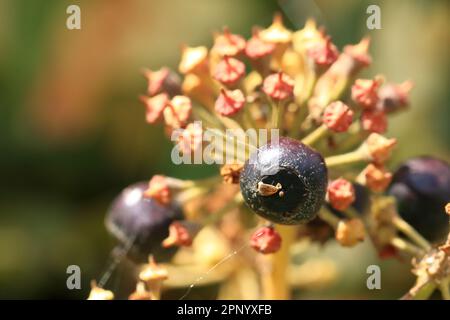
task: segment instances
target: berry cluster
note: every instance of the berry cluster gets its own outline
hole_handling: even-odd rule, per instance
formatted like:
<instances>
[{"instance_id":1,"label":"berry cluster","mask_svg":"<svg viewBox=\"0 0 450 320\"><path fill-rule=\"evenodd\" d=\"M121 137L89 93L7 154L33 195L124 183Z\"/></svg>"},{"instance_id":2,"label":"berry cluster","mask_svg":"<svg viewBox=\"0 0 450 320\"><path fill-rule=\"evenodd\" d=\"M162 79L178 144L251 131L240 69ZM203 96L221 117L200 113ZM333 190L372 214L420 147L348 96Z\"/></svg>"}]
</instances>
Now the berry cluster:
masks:
<instances>
[{"instance_id":1,"label":"berry cluster","mask_svg":"<svg viewBox=\"0 0 450 320\"><path fill-rule=\"evenodd\" d=\"M410 178L407 171L421 172L422 167L414 161L394 175L387 169L387 162L397 140L383 136L388 126L388 116L407 107L411 81L400 84L386 83L384 77L378 75L370 79L358 79L359 72L370 66L369 37L339 50L329 35L312 20L308 20L303 30L291 31L285 26L280 15L276 15L272 24L266 28L255 27L249 40L225 28L214 36L214 45L209 49L203 46L182 48L178 72L165 68L155 71L145 70L144 75L148 81L147 92L141 98L146 110L146 121L151 124L162 123L168 135L181 129L177 142L180 152L189 156L203 144L202 134L206 127L217 130L227 140L227 130L278 130L278 137L270 134L268 143L249 142L236 157L222 165L216 176L201 180L185 180L159 175L152 177L148 184L138 184L126 189L113 204L107 219L108 228L123 244L132 243L129 255L143 259L150 255L167 262L176 247L193 247L195 253L202 252L196 239L209 234L208 246L217 243L203 260L216 262L221 260L212 255L238 248L251 248L264 255L263 264L269 267L261 271L263 296L269 298L289 298L288 285L284 280L289 257L289 246L303 236L325 241L320 230L325 226L342 246L351 247L370 237L382 257L388 252L397 255L405 252L420 257L432 247L405 219L415 227L424 211L409 216L409 209L428 210L410 201L420 201L424 197L430 202L439 197L442 212L444 202L449 200L449 179L436 183L445 190L433 196L434 180L426 177ZM137 288L130 298L152 299L158 297L161 284L168 276L152 259L140 274ZM383 193L393 180L389 193L400 199L399 214L393 199ZM169 269L180 268L180 259L171 262ZM224 151L216 148L213 158ZM196 126L193 121L202 121L203 127ZM257 215L245 214L250 210ZM442 214L438 220L447 218Z\"/></svg>"}]
</instances>

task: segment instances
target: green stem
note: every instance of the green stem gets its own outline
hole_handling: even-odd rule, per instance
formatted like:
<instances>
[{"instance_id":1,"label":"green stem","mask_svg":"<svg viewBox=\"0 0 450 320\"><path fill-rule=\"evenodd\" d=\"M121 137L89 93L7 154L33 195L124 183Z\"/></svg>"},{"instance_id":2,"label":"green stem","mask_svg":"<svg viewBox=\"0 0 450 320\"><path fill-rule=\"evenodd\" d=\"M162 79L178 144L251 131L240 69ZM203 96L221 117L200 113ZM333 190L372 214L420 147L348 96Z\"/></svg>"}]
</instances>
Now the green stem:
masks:
<instances>
[{"instance_id":1,"label":"green stem","mask_svg":"<svg viewBox=\"0 0 450 320\"><path fill-rule=\"evenodd\" d=\"M366 155L359 149L356 150L348 153L334 156L332 156L325 158L325 162L328 168L329 167L351 164L357 163L362 161L366 161L367 159Z\"/></svg>"},{"instance_id":2,"label":"green stem","mask_svg":"<svg viewBox=\"0 0 450 320\"><path fill-rule=\"evenodd\" d=\"M329 132L327 126L323 124L317 128L312 132L304 138L302 139L302 143L304 143L306 145L310 146L314 144L320 140L321 138L326 137Z\"/></svg>"},{"instance_id":3,"label":"green stem","mask_svg":"<svg viewBox=\"0 0 450 320\"><path fill-rule=\"evenodd\" d=\"M406 221L399 217L395 217L392 221L395 227L406 235L414 242L422 248L427 251L431 249L431 246L429 242L409 224Z\"/></svg>"}]
</instances>

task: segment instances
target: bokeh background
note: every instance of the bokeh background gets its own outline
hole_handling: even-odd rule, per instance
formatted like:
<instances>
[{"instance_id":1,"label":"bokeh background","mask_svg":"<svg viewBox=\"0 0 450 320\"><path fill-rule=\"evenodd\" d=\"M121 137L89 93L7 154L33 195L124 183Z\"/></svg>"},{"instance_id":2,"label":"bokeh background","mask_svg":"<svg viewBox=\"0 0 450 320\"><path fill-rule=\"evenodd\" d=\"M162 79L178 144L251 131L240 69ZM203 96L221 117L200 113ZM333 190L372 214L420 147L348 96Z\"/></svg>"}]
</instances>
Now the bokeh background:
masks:
<instances>
[{"instance_id":1,"label":"bokeh background","mask_svg":"<svg viewBox=\"0 0 450 320\"><path fill-rule=\"evenodd\" d=\"M326 28L340 48L347 43L356 43L366 33L373 38L372 54L375 62L363 75L370 77L381 72L391 81L413 80L416 85L412 93L410 110L397 116L391 121L388 134L399 138L400 142L391 165L394 169L402 160L415 155L429 154L450 160L450 112L449 69L450 9L448 1L428 0L367 1L355 0L286 0L282 1L242 0L94 0L0 0L0 298L76 299L86 297L89 290L89 280L100 276L113 244L102 223L111 199L128 184L149 178L158 172L174 176L191 178L208 175L213 169L201 166L182 167L173 165L170 160L170 143L164 136L161 128L148 126L144 120L144 109L136 97L145 91L146 84L139 71L143 66L156 69L165 64L176 69L182 43L196 45L212 43L212 33L227 25L235 32L250 37L252 25L268 26L275 11L282 11L290 28L301 28L308 16L316 17ZM396 261L379 262L370 246L361 245L351 251L330 246L308 253L332 260L340 277L332 285L307 292L297 292L297 298L398 298L412 283L408 264ZM382 264L382 291L368 291L365 285L366 266L373 263ZM66 267L71 264L80 265L82 272L82 290L69 291L66 287ZM71 3L81 6L82 30L66 30L66 9ZM366 29L366 7L377 3L381 8L382 30Z\"/></svg>"}]
</instances>

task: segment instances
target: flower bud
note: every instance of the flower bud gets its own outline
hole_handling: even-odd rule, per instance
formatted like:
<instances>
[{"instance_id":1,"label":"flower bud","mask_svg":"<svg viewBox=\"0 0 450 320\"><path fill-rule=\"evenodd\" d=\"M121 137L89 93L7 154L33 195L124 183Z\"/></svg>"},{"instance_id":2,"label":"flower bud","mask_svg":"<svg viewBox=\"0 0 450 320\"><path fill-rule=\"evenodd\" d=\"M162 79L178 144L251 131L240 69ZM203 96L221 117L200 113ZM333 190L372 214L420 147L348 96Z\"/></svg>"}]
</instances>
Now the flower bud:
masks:
<instances>
[{"instance_id":1,"label":"flower bud","mask_svg":"<svg viewBox=\"0 0 450 320\"><path fill-rule=\"evenodd\" d=\"M361 116L361 125L363 129L363 130L371 132L380 133L384 133L387 129L387 118L386 114L382 111L378 110L374 109L376 110L364 110Z\"/></svg>"},{"instance_id":2,"label":"flower bud","mask_svg":"<svg viewBox=\"0 0 450 320\"><path fill-rule=\"evenodd\" d=\"M229 29L225 27L222 34L217 35L214 40L214 44L212 50L212 51L216 52L221 56L235 56L243 52L246 46L246 40L241 36L236 34L232 34Z\"/></svg>"},{"instance_id":3,"label":"flower bud","mask_svg":"<svg viewBox=\"0 0 450 320\"><path fill-rule=\"evenodd\" d=\"M227 56L226 56L216 65L213 77L222 84L227 85L232 85L239 81L245 74L245 64L238 60Z\"/></svg>"},{"instance_id":4,"label":"flower bud","mask_svg":"<svg viewBox=\"0 0 450 320\"><path fill-rule=\"evenodd\" d=\"M145 105L146 109L146 122L152 124L162 119L163 112L169 102L169 96L165 93L161 93L153 97L141 96L140 99Z\"/></svg>"},{"instance_id":5,"label":"flower bud","mask_svg":"<svg viewBox=\"0 0 450 320\"><path fill-rule=\"evenodd\" d=\"M144 197L153 199L159 203L163 205L168 205L171 201L171 191L168 183L165 176L160 175L156 175L152 177L149 183L148 189L144 193Z\"/></svg>"},{"instance_id":6,"label":"flower bud","mask_svg":"<svg viewBox=\"0 0 450 320\"><path fill-rule=\"evenodd\" d=\"M365 237L365 229L364 225L360 219L352 219L348 220L343 220L339 221L336 231L335 237L338 242L343 246L347 247L351 247L363 241Z\"/></svg>"},{"instance_id":7,"label":"flower bud","mask_svg":"<svg viewBox=\"0 0 450 320\"><path fill-rule=\"evenodd\" d=\"M315 65L321 68L327 68L336 61L339 55L339 52L335 45L331 41L331 37L323 35L323 39L315 43L308 49L307 54L311 58Z\"/></svg>"},{"instance_id":8,"label":"flower bud","mask_svg":"<svg viewBox=\"0 0 450 320\"><path fill-rule=\"evenodd\" d=\"M147 70L149 69L144 70L144 77L148 80L147 93L151 96L164 92L171 96L177 95L181 93L181 81L178 75L167 68L165 66L159 70L155 71Z\"/></svg>"},{"instance_id":9,"label":"flower bud","mask_svg":"<svg viewBox=\"0 0 450 320\"><path fill-rule=\"evenodd\" d=\"M352 99L359 105L364 109L374 109L378 101L378 89L381 83L381 78L377 77L374 79L357 79L351 89Z\"/></svg>"},{"instance_id":10,"label":"flower bud","mask_svg":"<svg viewBox=\"0 0 450 320\"><path fill-rule=\"evenodd\" d=\"M275 100L282 100L287 99L292 97L295 83L293 79L283 72L278 73L267 76L264 80L262 89L266 95L270 97Z\"/></svg>"},{"instance_id":11,"label":"flower bud","mask_svg":"<svg viewBox=\"0 0 450 320\"><path fill-rule=\"evenodd\" d=\"M330 104L325 108L323 116L323 122L327 127L329 129L336 132L346 132L351 123L353 116L353 111L345 104L340 101L335 101Z\"/></svg>"},{"instance_id":12,"label":"flower bud","mask_svg":"<svg viewBox=\"0 0 450 320\"><path fill-rule=\"evenodd\" d=\"M267 42L261 39L259 35L259 31L255 31L253 34L252 38L248 41L245 50L245 54L251 59L255 59L253 60L259 59L265 57L269 55L274 51L275 47L274 43Z\"/></svg>"},{"instance_id":13,"label":"flower bud","mask_svg":"<svg viewBox=\"0 0 450 320\"><path fill-rule=\"evenodd\" d=\"M358 182L364 185L374 192L381 192L385 190L389 185L392 179L392 173L388 172L384 167L385 166L379 165L369 164L361 173L357 178Z\"/></svg>"},{"instance_id":14,"label":"flower bud","mask_svg":"<svg viewBox=\"0 0 450 320\"><path fill-rule=\"evenodd\" d=\"M174 246L191 246L192 242L192 238L188 230L182 223L175 221L169 227L169 235L162 243L162 247L166 248Z\"/></svg>"},{"instance_id":15,"label":"flower bud","mask_svg":"<svg viewBox=\"0 0 450 320\"><path fill-rule=\"evenodd\" d=\"M340 178L330 182L327 189L327 198L331 206L335 209L341 211L345 211L355 200L355 191L353 185L348 181L342 178Z\"/></svg>"},{"instance_id":16,"label":"flower bud","mask_svg":"<svg viewBox=\"0 0 450 320\"><path fill-rule=\"evenodd\" d=\"M192 110L192 106L191 101L188 97L179 95L172 98L165 109L163 114L166 125L167 125L173 128L179 128L184 127L187 123L191 114Z\"/></svg>"},{"instance_id":17,"label":"flower bud","mask_svg":"<svg viewBox=\"0 0 450 320\"><path fill-rule=\"evenodd\" d=\"M262 40L270 43L279 44L286 44L290 42L292 38L292 32L284 26L283 21L281 14L276 14L271 25L267 29L261 30L260 35Z\"/></svg>"},{"instance_id":18,"label":"flower bud","mask_svg":"<svg viewBox=\"0 0 450 320\"><path fill-rule=\"evenodd\" d=\"M300 53L305 53L318 42L320 42L322 38L322 34L318 29L315 21L311 19L308 19L305 24L304 28L295 32L292 37L293 46L296 51Z\"/></svg>"},{"instance_id":19,"label":"flower bud","mask_svg":"<svg viewBox=\"0 0 450 320\"><path fill-rule=\"evenodd\" d=\"M358 70L363 67L366 67L371 64L372 60L368 52L369 47L370 43L370 38L365 36L358 44L354 45L348 45L344 47L344 53L350 57L354 65L353 69L354 71Z\"/></svg>"},{"instance_id":20,"label":"flower bud","mask_svg":"<svg viewBox=\"0 0 450 320\"><path fill-rule=\"evenodd\" d=\"M376 163L383 163L390 157L392 149L394 148L397 142L396 138L389 139L377 133L371 133L364 143L366 147L370 160Z\"/></svg>"},{"instance_id":21,"label":"flower bud","mask_svg":"<svg viewBox=\"0 0 450 320\"><path fill-rule=\"evenodd\" d=\"M221 92L215 103L215 109L217 113L223 116L232 116L238 112L244 107L245 103L245 99L244 95L241 90L237 89L232 91L228 91L224 89L221 89Z\"/></svg>"},{"instance_id":22,"label":"flower bud","mask_svg":"<svg viewBox=\"0 0 450 320\"><path fill-rule=\"evenodd\" d=\"M179 65L179 69L180 73L184 74L193 73L200 71L206 65L207 61L208 49L203 46L198 47L182 47L182 53L181 60Z\"/></svg>"},{"instance_id":23,"label":"flower bud","mask_svg":"<svg viewBox=\"0 0 450 320\"><path fill-rule=\"evenodd\" d=\"M250 244L252 248L259 252L263 254L269 254L277 252L280 249L282 240L278 232L272 227L262 227L255 231L251 237Z\"/></svg>"}]
</instances>

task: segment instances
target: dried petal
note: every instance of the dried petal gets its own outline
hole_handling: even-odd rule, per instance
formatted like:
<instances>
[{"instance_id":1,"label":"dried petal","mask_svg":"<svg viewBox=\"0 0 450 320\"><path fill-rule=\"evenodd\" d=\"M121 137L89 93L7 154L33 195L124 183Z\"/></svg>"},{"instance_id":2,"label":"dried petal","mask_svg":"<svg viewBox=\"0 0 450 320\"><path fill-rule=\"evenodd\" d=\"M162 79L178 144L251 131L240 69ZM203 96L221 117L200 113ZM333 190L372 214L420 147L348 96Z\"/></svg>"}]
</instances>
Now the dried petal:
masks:
<instances>
[{"instance_id":1,"label":"dried petal","mask_svg":"<svg viewBox=\"0 0 450 320\"><path fill-rule=\"evenodd\" d=\"M171 191L169 185L165 176L159 175L154 175L150 181L148 189L144 193L144 197L153 199L159 203L163 205L168 205L171 201Z\"/></svg>"},{"instance_id":2,"label":"dried petal","mask_svg":"<svg viewBox=\"0 0 450 320\"><path fill-rule=\"evenodd\" d=\"M162 242L162 246L166 248L174 246L191 246L192 242L192 238L188 230L182 223L175 221L169 227L169 236Z\"/></svg>"},{"instance_id":3,"label":"dried petal","mask_svg":"<svg viewBox=\"0 0 450 320\"><path fill-rule=\"evenodd\" d=\"M388 172L383 166L379 165L369 164L361 173L359 182L366 186L370 189L375 192L381 192L385 190L389 185L392 179L392 173Z\"/></svg>"},{"instance_id":4,"label":"dried petal","mask_svg":"<svg viewBox=\"0 0 450 320\"><path fill-rule=\"evenodd\" d=\"M368 37L364 37L358 44L354 45L348 45L344 47L344 53L350 57L356 65L358 67L354 69L358 69L362 67L366 67L371 64L372 60L368 52L369 47L370 43L370 38Z\"/></svg>"},{"instance_id":5,"label":"dried petal","mask_svg":"<svg viewBox=\"0 0 450 320\"><path fill-rule=\"evenodd\" d=\"M322 40L314 43L307 51L308 55L317 66L324 68L328 67L336 61L339 55L339 52L335 45L331 42L331 38L328 36L324 36Z\"/></svg>"}]
</instances>

